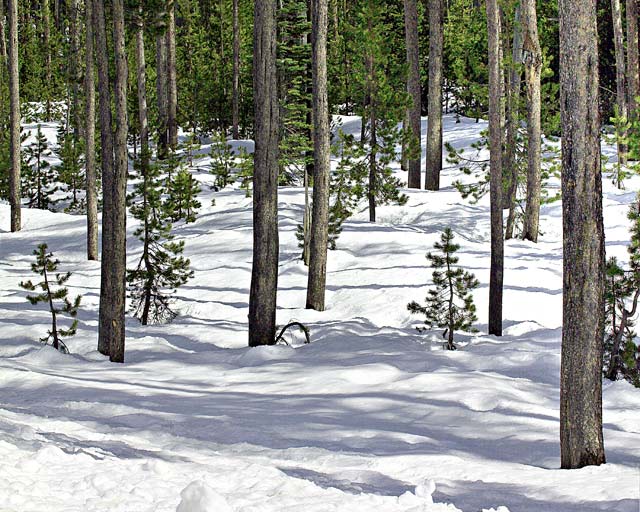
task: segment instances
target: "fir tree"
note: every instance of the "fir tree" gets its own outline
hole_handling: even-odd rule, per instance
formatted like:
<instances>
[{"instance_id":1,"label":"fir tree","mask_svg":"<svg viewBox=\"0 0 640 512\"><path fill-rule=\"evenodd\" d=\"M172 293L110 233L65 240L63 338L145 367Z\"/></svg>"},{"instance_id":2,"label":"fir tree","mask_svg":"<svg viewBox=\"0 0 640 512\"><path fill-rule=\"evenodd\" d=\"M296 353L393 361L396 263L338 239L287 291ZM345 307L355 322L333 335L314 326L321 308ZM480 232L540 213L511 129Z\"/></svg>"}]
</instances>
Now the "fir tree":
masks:
<instances>
[{"instance_id":1,"label":"fir tree","mask_svg":"<svg viewBox=\"0 0 640 512\"><path fill-rule=\"evenodd\" d=\"M434 247L439 253L428 253L427 258L434 270L432 276L434 288L430 289L426 298L427 304L423 306L414 301L408 304L408 310L412 313L426 315L425 323L430 329L434 326L445 329L443 337L447 338L446 348L453 351L457 348L454 342L454 332L459 330L475 332L472 326L473 322L477 320L472 291L480 285L474 275L456 266L459 260L455 254L461 247L457 244L453 243L454 235L450 228L446 228L441 236L440 242L435 242ZM426 330L425 327L418 330Z\"/></svg>"},{"instance_id":2,"label":"fir tree","mask_svg":"<svg viewBox=\"0 0 640 512\"><path fill-rule=\"evenodd\" d=\"M189 269L190 261L183 257L184 242L173 242L174 237L171 232L172 227L168 213L170 212L162 198L162 186L161 169L156 165L149 165L144 168L139 159L135 166L138 181L134 186L133 195L130 199L130 210L133 216L141 222L141 226L134 233L143 244L142 254L135 269L127 271L127 278L134 316L139 319L143 325L168 322L174 319L177 313L172 310L172 296L178 287L184 284L194 274Z\"/></svg>"},{"instance_id":3,"label":"fir tree","mask_svg":"<svg viewBox=\"0 0 640 512\"><path fill-rule=\"evenodd\" d=\"M172 177L167 179L168 196L163 206L166 214L174 223L182 219L187 223L195 222L198 208L202 205L197 198L201 190L200 186L190 173L188 169L182 168Z\"/></svg>"},{"instance_id":4,"label":"fir tree","mask_svg":"<svg viewBox=\"0 0 640 512\"><path fill-rule=\"evenodd\" d=\"M40 123L38 123L35 143L27 147L24 151L26 159L22 180L22 186L23 194L27 201L26 203L29 208L50 209L55 202L52 197L58 189L56 182L56 172L50 165L46 158L51 156L47 139L42 132Z\"/></svg>"},{"instance_id":5,"label":"fir tree","mask_svg":"<svg viewBox=\"0 0 640 512\"><path fill-rule=\"evenodd\" d=\"M85 208L85 199L84 194L85 184L84 165L83 158L84 150L82 142L72 133L67 133L61 128L58 132L58 145L57 154L61 162L57 167L59 179L68 195L69 204L65 211L76 212L82 212Z\"/></svg>"},{"instance_id":6,"label":"fir tree","mask_svg":"<svg viewBox=\"0 0 640 512\"><path fill-rule=\"evenodd\" d=\"M238 170L238 178L240 182L240 188L245 190L245 195L247 198L251 196L253 177L254 165L254 160L253 153L249 153L244 147L241 147L239 153L239 158L240 160Z\"/></svg>"},{"instance_id":7,"label":"fir tree","mask_svg":"<svg viewBox=\"0 0 640 512\"><path fill-rule=\"evenodd\" d=\"M222 132L215 132L211 148L211 174L216 178L212 187L216 192L233 183L234 179L233 172L235 165L235 158L232 148L227 142L226 138Z\"/></svg>"},{"instance_id":8,"label":"fir tree","mask_svg":"<svg viewBox=\"0 0 640 512\"><path fill-rule=\"evenodd\" d=\"M52 319L51 329L47 333L40 341L46 344L50 342L54 348L64 353L68 353L68 348L61 338L70 337L76 334L78 322L76 318L82 296L78 296L71 302L68 297L68 289L64 286L71 276L70 271L64 274L56 273L59 263L57 259L53 260L53 254L49 252L47 244L43 243L32 253L36 256L36 261L31 267L33 272L42 276L43 280L35 285L31 280L19 283L22 288L29 291L34 291L39 288L43 292L32 295L27 295L27 300L33 305L43 302L47 303ZM70 316L74 320L69 328L63 329L58 325L59 317L63 314ZM52 285L57 285L58 289L52 289ZM56 304L61 301L61 305Z\"/></svg>"}]
</instances>

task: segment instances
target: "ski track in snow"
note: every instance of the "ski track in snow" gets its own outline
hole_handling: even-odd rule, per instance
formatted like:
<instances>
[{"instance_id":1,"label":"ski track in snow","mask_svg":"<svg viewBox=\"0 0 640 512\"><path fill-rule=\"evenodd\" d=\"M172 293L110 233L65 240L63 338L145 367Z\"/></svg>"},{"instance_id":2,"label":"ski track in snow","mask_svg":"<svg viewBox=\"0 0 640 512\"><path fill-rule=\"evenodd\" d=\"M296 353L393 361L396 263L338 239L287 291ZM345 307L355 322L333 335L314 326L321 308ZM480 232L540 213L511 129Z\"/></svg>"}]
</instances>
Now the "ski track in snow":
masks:
<instances>
[{"instance_id":1,"label":"ski track in snow","mask_svg":"<svg viewBox=\"0 0 640 512\"><path fill-rule=\"evenodd\" d=\"M300 261L295 231L305 205L302 188L279 189L281 242L278 323L295 319L310 325L313 344L246 349L251 259L251 199L231 187L213 195L205 158L194 172L203 185L201 212L194 224L176 226L176 237L183 239L196 276L178 291L179 317L170 325L143 327L127 318L126 365L109 364L96 350L100 263L85 261L85 217L24 209L22 233L8 234L9 207L0 205L0 511L120 511L127 512L418 511L580 512L640 510L640 392L624 382L604 383L604 426L608 465L572 471L559 470L559 377L562 300L561 203L542 206L540 244L507 240L505 254L504 337L485 336L488 303L489 213L488 196L475 205L462 200L451 184L460 173L452 167L443 171L441 192L408 191L408 205L378 208L379 223L369 225L365 211L350 219L329 259L326 313L304 310L307 271ZM441 350L440 332L420 334L413 328L421 323L405 309L410 300L424 301L431 274L425 255L447 225L453 229L461 246L459 261L481 281L475 293L480 333L458 335L462 349L452 353ZM83 294L78 334L67 343L73 355L65 356L37 343L48 327L48 312L28 305L18 283L30 277L31 251L44 241L61 261L60 271L73 271L69 295ZM625 260L628 235L626 211L640 185L640 179L627 181L627 190L619 191L604 179L607 252ZM467 149L487 124L445 116L445 140ZM136 262L140 252L131 218L128 227L129 267ZM344 118L344 131L359 131L358 118ZM53 140L56 128L47 125L43 130Z\"/></svg>"}]
</instances>

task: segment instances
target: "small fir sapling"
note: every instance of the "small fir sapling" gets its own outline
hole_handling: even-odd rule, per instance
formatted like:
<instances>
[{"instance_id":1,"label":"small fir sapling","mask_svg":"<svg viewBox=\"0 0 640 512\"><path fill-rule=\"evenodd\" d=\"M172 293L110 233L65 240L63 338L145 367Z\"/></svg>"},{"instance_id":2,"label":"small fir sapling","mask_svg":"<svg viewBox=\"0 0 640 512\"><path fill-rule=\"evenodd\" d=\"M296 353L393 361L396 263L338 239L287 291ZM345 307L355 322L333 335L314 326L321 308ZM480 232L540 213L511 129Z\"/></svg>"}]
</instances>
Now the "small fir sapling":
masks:
<instances>
[{"instance_id":1,"label":"small fir sapling","mask_svg":"<svg viewBox=\"0 0 640 512\"><path fill-rule=\"evenodd\" d=\"M240 188L245 190L245 197L251 197L252 191L254 164L254 157L253 153L249 153L244 147L241 147L239 153L240 160L238 170L239 168L238 176L240 183Z\"/></svg>"},{"instance_id":2,"label":"small fir sapling","mask_svg":"<svg viewBox=\"0 0 640 512\"><path fill-rule=\"evenodd\" d=\"M426 256L434 270L432 276L434 287L429 290L425 307L414 301L408 304L408 310L415 314L424 314L426 327L418 328L419 332L434 327L445 328L443 335L447 340L445 346L449 351L457 348L454 342L454 331L476 332L472 325L477 319L475 306L473 300L472 290L478 287L479 283L473 274L465 271L457 266L459 259L455 254L461 247L457 244L453 243L454 235L450 228L446 228L441 235L440 242L435 242L434 247L438 252L430 253Z\"/></svg>"},{"instance_id":3,"label":"small fir sapling","mask_svg":"<svg viewBox=\"0 0 640 512\"><path fill-rule=\"evenodd\" d=\"M142 254L135 269L127 271L127 279L133 314L143 325L169 322L175 318L176 312L172 310L172 296L178 287L184 284L193 276L193 272L189 269L190 261L182 256L184 249L184 242L173 242L172 228L162 196L162 185L161 170L158 165L148 164L143 165L141 159L136 162L134 167L139 180L134 186L133 194L129 198L130 210L133 216L142 223L134 233L143 244Z\"/></svg>"},{"instance_id":4,"label":"small fir sapling","mask_svg":"<svg viewBox=\"0 0 640 512\"><path fill-rule=\"evenodd\" d=\"M201 188L187 168L180 168L172 178L167 180L168 197L163 204L166 214L174 223L182 219L187 223L195 222L198 211L201 205L197 198L198 194L201 192Z\"/></svg>"},{"instance_id":5,"label":"small fir sapling","mask_svg":"<svg viewBox=\"0 0 640 512\"><path fill-rule=\"evenodd\" d=\"M26 199L26 204L29 208L48 209L52 208L56 201L52 197L58 190L56 183L56 172L50 165L46 158L52 155L47 139L41 129L41 125L37 126L35 143L31 144L24 150L25 164L22 179L22 187L23 195Z\"/></svg>"},{"instance_id":6,"label":"small fir sapling","mask_svg":"<svg viewBox=\"0 0 640 512\"><path fill-rule=\"evenodd\" d=\"M69 212L84 212L85 208L85 203L84 190L86 182L84 173L85 169L83 159L84 149L82 141L76 138L73 133L67 133L61 128L58 132L58 145L57 154L60 159L60 163L56 168L59 177L59 181L63 183L68 194L69 205L65 210Z\"/></svg>"},{"instance_id":7,"label":"small fir sapling","mask_svg":"<svg viewBox=\"0 0 640 512\"><path fill-rule=\"evenodd\" d=\"M68 289L64 286L71 276L70 271L64 274L56 273L60 260L53 259L53 254L49 252L47 244L43 243L32 253L36 256L36 262L31 265L32 271L42 277L42 281L35 285L31 280L19 283L21 287L29 292L39 289L43 291L34 295L27 295L27 300L33 305L43 302L47 303L52 319L51 329L47 333L40 341L46 344L50 342L54 348L64 353L69 353L68 348L61 338L70 337L76 334L78 322L76 318L82 296L78 296L71 302L68 297ZM62 329L58 324L59 316L64 314L73 318L71 326L67 329ZM58 286L57 290L51 287Z\"/></svg>"},{"instance_id":8,"label":"small fir sapling","mask_svg":"<svg viewBox=\"0 0 640 512\"><path fill-rule=\"evenodd\" d=\"M211 159L211 174L216 178L212 187L213 190L218 191L233 183L234 179L233 173L235 166L235 158L232 147L228 144L223 132L217 132L214 136L210 151Z\"/></svg>"}]
</instances>

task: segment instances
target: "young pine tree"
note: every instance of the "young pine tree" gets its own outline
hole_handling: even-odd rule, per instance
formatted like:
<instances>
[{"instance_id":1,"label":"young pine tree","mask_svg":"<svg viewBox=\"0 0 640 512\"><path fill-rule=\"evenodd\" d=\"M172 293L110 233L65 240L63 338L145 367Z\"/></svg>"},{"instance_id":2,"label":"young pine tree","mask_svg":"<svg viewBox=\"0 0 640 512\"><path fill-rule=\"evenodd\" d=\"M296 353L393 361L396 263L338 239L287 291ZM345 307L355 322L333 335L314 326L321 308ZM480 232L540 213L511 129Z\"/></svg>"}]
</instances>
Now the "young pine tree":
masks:
<instances>
[{"instance_id":1,"label":"young pine tree","mask_svg":"<svg viewBox=\"0 0 640 512\"><path fill-rule=\"evenodd\" d=\"M216 191L218 191L233 183L234 179L233 172L235 165L235 160L232 147L228 144L225 136L223 132L217 132L214 136L210 151L211 159L211 173L215 178L214 184L212 188Z\"/></svg>"},{"instance_id":2,"label":"young pine tree","mask_svg":"<svg viewBox=\"0 0 640 512\"><path fill-rule=\"evenodd\" d=\"M82 142L72 133L65 133L61 129L58 134L58 145L57 154L60 159L60 163L57 169L60 182L64 184L64 188L68 195L69 204L65 211L74 212L83 212L85 208L85 199L84 195L85 183L85 169L83 159L84 150Z\"/></svg>"},{"instance_id":3,"label":"young pine tree","mask_svg":"<svg viewBox=\"0 0 640 512\"><path fill-rule=\"evenodd\" d=\"M56 273L59 263L57 259L53 260L53 254L49 252L47 244L43 243L32 253L36 256L36 262L32 264L32 271L44 279L35 285L31 280L19 283L22 288L29 291L34 291L38 288L43 292L32 295L27 295L27 300L34 305L43 302L47 303L52 319L51 327L46 336L39 340L46 344L50 342L54 348L64 353L69 353L68 348L61 338L75 336L78 322L76 317L82 296L78 296L71 302L68 298L68 289L64 285L71 276L70 272L64 274ZM62 313L74 319L69 329L63 329L58 325L59 317ZM53 290L54 285L59 287ZM57 304L61 300L61 305Z\"/></svg>"},{"instance_id":4,"label":"young pine tree","mask_svg":"<svg viewBox=\"0 0 640 512\"><path fill-rule=\"evenodd\" d=\"M457 348L454 342L454 332L459 330L474 332L472 325L477 319L475 312L476 308L473 301L472 291L480 285L474 275L456 266L459 260L455 254L461 247L457 244L453 243L454 235L450 228L446 228L442 234L440 242L435 242L434 247L440 253L428 253L427 258L434 270L432 276L434 288L430 289L426 298L427 304L423 306L414 301L408 304L408 310L412 313L426 315L425 324L430 328L434 326L445 329L443 336L447 338L446 348L453 351ZM425 327L418 330L426 330Z\"/></svg>"},{"instance_id":5,"label":"young pine tree","mask_svg":"<svg viewBox=\"0 0 640 512\"><path fill-rule=\"evenodd\" d=\"M187 223L195 222L198 208L202 205L197 198L201 190L200 186L187 169L181 167L175 175L167 179L166 185L168 190L168 195L167 199L164 203L165 213L174 223L182 219Z\"/></svg>"},{"instance_id":6,"label":"young pine tree","mask_svg":"<svg viewBox=\"0 0 640 512\"><path fill-rule=\"evenodd\" d=\"M132 311L143 325L168 322L175 318L176 312L171 309L172 301L171 297L177 288L186 282L194 274L189 269L190 260L183 258L184 242L174 242L167 210L162 198L162 183L161 172L158 166L149 164L143 168L138 160L135 166L139 180L134 186L133 195L130 199L130 210L133 216L141 222L141 226L134 233L143 244L143 250L136 269L127 271L127 278L130 296L133 300Z\"/></svg>"},{"instance_id":7,"label":"young pine tree","mask_svg":"<svg viewBox=\"0 0 640 512\"><path fill-rule=\"evenodd\" d=\"M40 124L37 126L36 139L35 143L26 148L24 152L26 159L22 181L23 194L27 201L27 206L31 208L48 209L52 207L55 202L52 197L58 189L56 182L56 173L45 158L51 156L47 139L42 132Z\"/></svg>"}]
</instances>

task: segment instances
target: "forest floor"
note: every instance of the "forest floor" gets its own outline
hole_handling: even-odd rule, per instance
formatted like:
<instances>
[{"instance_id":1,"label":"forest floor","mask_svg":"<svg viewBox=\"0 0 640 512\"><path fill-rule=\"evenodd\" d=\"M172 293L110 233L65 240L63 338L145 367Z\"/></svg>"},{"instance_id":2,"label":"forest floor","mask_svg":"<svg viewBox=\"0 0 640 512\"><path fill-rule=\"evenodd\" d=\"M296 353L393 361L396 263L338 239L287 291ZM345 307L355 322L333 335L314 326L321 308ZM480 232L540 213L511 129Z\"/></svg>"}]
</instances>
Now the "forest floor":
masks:
<instances>
[{"instance_id":1,"label":"forest floor","mask_svg":"<svg viewBox=\"0 0 640 512\"><path fill-rule=\"evenodd\" d=\"M640 508L640 391L623 382L604 382L604 432L608 464L571 471L559 470L559 381L562 308L562 230L560 201L543 206L540 244L508 240L505 255L504 337L486 336L489 269L489 208L487 196L476 205L462 199L451 183L462 174L455 167L444 170L440 192L410 191L407 205L379 208L377 224L369 224L366 210L349 220L328 260L328 311L321 313L304 310L307 272L301 261L294 230L302 218L304 199L302 188L281 188L279 198L281 243L278 323L298 320L310 326L312 343L304 346L299 336L288 346L246 349L248 301L251 267L251 200L238 188L211 193L206 158L192 171L203 184L198 221L175 226L178 241L184 239L195 277L178 291L179 317L170 325L143 327L133 318L127 318L126 365L111 364L96 351L100 264L85 261L85 219L81 216L24 209L22 233L9 234L9 206L0 206L0 511L261 512L479 511L488 509L516 512L638 512ZM423 301L432 277L425 255L447 225L456 233L462 266L475 273L481 284L474 294L479 316L478 333L457 335L461 350L443 351L441 332L418 333L421 318L411 316L405 306L412 300ZM70 295L83 294L78 334L68 342L71 355L64 355L37 343L48 327L48 312L28 304L19 283L30 277L31 251L44 241L61 261L60 271L72 271ZM626 213L640 183L629 181L627 190L617 190L606 177L604 205L608 253L625 260L629 235ZM486 124L445 117L445 140L467 149ZM141 251L129 221L129 266L134 267ZM359 120L345 117L344 129L358 131ZM548 185L557 192L557 178ZM45 132L54 138L54 126Z\"/></svg>"}]
</instances>

